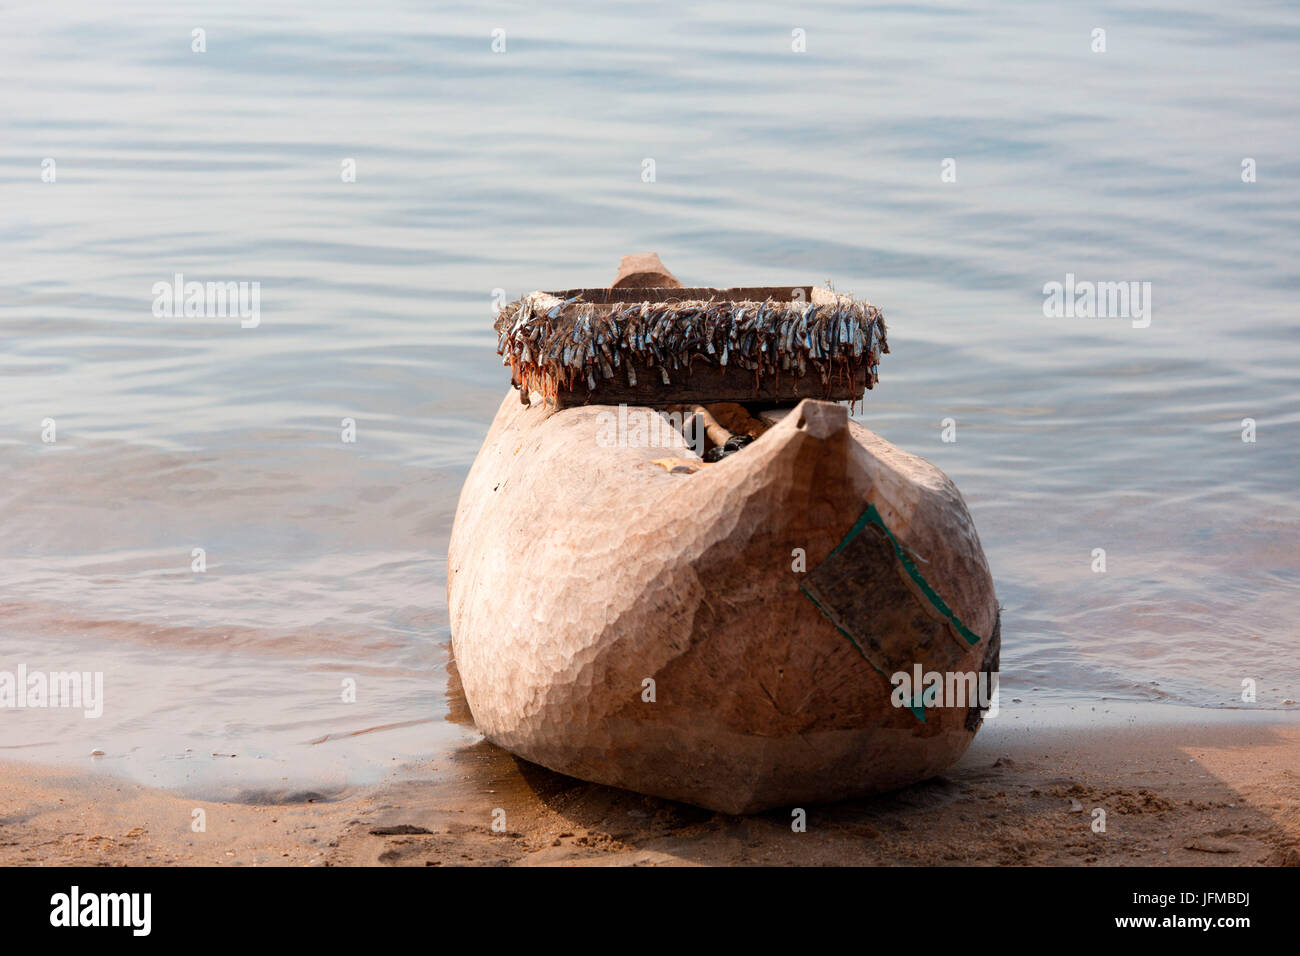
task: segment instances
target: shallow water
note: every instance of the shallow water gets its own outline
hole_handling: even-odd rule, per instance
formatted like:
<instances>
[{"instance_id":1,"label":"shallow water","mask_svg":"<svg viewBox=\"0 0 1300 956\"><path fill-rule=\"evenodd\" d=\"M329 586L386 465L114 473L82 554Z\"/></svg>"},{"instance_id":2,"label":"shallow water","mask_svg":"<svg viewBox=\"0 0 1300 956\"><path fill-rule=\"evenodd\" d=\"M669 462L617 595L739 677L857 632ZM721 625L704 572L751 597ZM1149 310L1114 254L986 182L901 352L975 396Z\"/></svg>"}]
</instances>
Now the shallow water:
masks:
<instances>
[{"instance_id":1,"label":"shallow water","mask_svg":"<svg viewBox=\"0 0 1300 956\"><path fill-rule=\"evenodd\" d=\"M163 784L324 785L376 779L402 760L437 753L469 732L447 721L445 546L459 486L506 385L488 315L493 291L607 284L622 253L654 248L687 285L831 281L885 308L893 350L859 418L889 439L934 461L957 481L972 508L1004 603L1003 687L1032 704L1059 706L1115 699L1233 707L1246 677L1258 680L1260 708L1300 698L1295 623L1300 607L1300 370L1295 301L1300 243L1299 12L1266 5L882 5L573 5L566 13L519 4L315 3L307 14L257 5L80 1L0 10L0 474L0 669L104 671L105 714L14 709L0 718L0 748L14 757L86 761ZM1044 318L1042 286L1065 277L1152 283L1152 320ZM260 319L155 317L153 284L185 279L260 283ZM1107 29L1107 52L1090 52L1092 28ZM1242 158L1256 159L1258 182L1241 182ZM940 182L941 161L956 159L957 182ZM206 29L207 52L191 52L193 28ZM791 51L792 29L806 30L807 53ZM1257 442L1241 441L1242 418L1256 420ZM491 52L494 27L506 29L506 53ZM1093 548L1106 549L1107 572L1092 572ZM193 548L204 548L207 572L191 571ZM341 441L344 418L356 420L356 442Z\"/></svg>"}]
</instances>

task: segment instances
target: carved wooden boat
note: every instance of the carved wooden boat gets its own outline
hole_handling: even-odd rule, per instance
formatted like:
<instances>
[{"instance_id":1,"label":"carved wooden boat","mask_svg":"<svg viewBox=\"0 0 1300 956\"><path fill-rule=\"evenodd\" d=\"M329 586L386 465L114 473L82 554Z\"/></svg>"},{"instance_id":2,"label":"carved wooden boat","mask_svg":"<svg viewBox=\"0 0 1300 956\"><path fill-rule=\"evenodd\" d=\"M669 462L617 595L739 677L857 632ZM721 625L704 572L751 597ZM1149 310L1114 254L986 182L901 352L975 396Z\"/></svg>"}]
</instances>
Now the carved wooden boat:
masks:
<instances>
[{"instance_id":1,"label":"carved wooden boat","mask_svg":"<svg viewBox=\"0 0 1300 956\"><path fill-rule=\"evenodd\" d=\"M654 440L609 440L612 421L660 417L652 409L586 405L558 410L542 400L525 406L513 392L506 396L462 490L449 550L448 593L454 655L472 716L487 739L529 761L572 776L735 814L835 800L891 789L932 776L960 758L979 727L982 708L968 678L996 673L1000 643L999 614L993 584L971 517L956 487L941 471L851 421L844 406L812 399L761 416L771 427L741 452L700 468L666 468L662 460L700 461L675 429L654 428ZM899 691L903 674L942 676L937 702Z\"/></svg>"}]
</instances>

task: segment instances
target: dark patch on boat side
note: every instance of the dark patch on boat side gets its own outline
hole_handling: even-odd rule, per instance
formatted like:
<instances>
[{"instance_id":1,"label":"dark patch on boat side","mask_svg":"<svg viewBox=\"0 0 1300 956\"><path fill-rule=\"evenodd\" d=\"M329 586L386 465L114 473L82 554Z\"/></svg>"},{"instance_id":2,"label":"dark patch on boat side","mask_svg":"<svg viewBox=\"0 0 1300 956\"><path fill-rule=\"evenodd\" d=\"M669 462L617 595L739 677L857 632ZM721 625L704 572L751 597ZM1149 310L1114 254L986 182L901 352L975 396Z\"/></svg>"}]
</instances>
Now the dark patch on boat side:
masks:
<instances>
[{"instance_id":1,"label":"dark patch on boat side","mask_svg":"<svg viewBox=\"0 0 1300 956\"><path fill-rule=\"evenodd\" d=\"M956 618L903 553L874 507L869 506L852 530L827 559L809 574L802 590L878 671L887 676L902 671L910 674L917 663L926 671L952 672L971 646L979 640Z\"/></svg>"},{"instance_id":2,"label":"dark patch on boat side","mask_svg":"<svg viewBox=\"0 0 1300 956\"><path fill-rule=\"evenodd\" d=\"M996 616L992 634L988 642L980 671L985 676L986 686L992 691L996 677L1000 668L1000 608ZM964 725L966 730L974 732L979 728L987 709L981 707L978 701L969 708Z\"/></svg>"}]
</instances>

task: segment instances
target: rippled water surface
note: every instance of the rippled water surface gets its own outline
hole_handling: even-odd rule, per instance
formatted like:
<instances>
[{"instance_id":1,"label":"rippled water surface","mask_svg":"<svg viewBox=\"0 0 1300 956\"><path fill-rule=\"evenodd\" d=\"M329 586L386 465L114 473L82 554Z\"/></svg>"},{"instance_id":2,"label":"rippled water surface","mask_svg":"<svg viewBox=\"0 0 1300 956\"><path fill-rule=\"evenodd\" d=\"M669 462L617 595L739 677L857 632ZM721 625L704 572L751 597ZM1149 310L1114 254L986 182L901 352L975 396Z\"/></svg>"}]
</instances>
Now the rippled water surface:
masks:
<instances>
[{"instance_id":1,"label":"rippled water surface","mask_svg":"<svg viewBox=\"0 0 1300 956\"><path fill-rule=\"evenodd\" d=\"M469 732L448 720L445 549L458 489L505 387L488 315L492 292L608 284L621 253L654 249L688 286L830 281L885 308L893 350L859 417L887 438L934 461L958 481L975 515L1004 606L1004 684L1029 704L1153 698L1210 706L1239 704L1242 678L1258 680L1260 707L1300 697L1296 620L1300 613L1300 342L1296 323L1300 246L1300 13L1270 4L883 4L425 4L97 3L7 4L0 15L0 670L103 670L105 715L13 709L0 714L0 743L11 756L80 761L102 748L103 765L159 782L291 785L374 779L405 758L435 753ZM1042 286L1066 276L1152 283L1152 320L1044 318ZM179 273L192 280L260 282L260 323L153 315L153 286ZM1090 50L1095 27L1106 29L1106 53ZM1107 572L1092 572L1093 549L1106 549ZM806 30L807 52L791 51L793 29ZM1242 182L1242 159L1255 160L1258 181ZM1257 442L1242 442L1242 419L1256 421ZM945 158L956 160L957 182L940 181ZM193 29L206 30L206 53L192 52ZM491 51L493 28L505 29L506 52Z\"/></svg>"}]
</instances>

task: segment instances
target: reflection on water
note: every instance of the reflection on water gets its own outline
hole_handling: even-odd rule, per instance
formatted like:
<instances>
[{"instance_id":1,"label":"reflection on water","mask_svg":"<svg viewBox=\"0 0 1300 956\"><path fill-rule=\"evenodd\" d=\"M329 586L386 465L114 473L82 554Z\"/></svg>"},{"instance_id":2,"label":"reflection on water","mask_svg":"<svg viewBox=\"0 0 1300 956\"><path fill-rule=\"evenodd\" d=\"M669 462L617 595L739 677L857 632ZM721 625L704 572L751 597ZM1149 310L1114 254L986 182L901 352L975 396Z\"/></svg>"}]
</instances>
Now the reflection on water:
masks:
<instances>
[{"instance_id":1,"label":"reflection on water","mask_svg":"<svg viewBox=\"0 0 1300 956\"><path fill-rule=\"evenodd\" d=\"M893 350L860 418L892 441L929 458L956 478L976 516L1004 605L1004 686L1043 703L1119 697L1231 706L1245 677L1258 679L1261 707L1300 696L1294 649L1300 546L1296 269L1300 232L1294 62L1300 13L1269 7L962 5L656 5L534 10L518 5L314 4L310 15L252 4L10 5L0 35L0 230L6 267L0 281L0 668L104 670L108 705L98 722L57 712L9 712L0 723L0 745L15 755L79 760L102 748L104 764L162 782L225 779L234 763L250 786L309 776L325 783L365 779L464 736L446 718L445 545L458 488L505 386L487 316L493 291L606 284L621 253L654 248L687 285L831 281L886 308ZM1043 318L1041 287L1069 272L1087 280L1152 282L1153 322ZM196 281L260 282L260 320L154 317L151 288L179 272ZM1107 53L1088 49L1097 25L1107 28ZM1257 160L1258 182L1240 181L1244 157ZM490 30L506 29L506 53L492 53ZM807 53L791 51L791 29L806 30ZM1107 573L1091 572L1093 549L1106 549ZM1239 440L1246 417L1257 421L1258 441ZM943 418L957 422L957 442L940 440ZM955 158L956 182L940 182L943 159ZM207 52L191 52L192 30L202 27Z\"/></svg>"}]
</instances>

